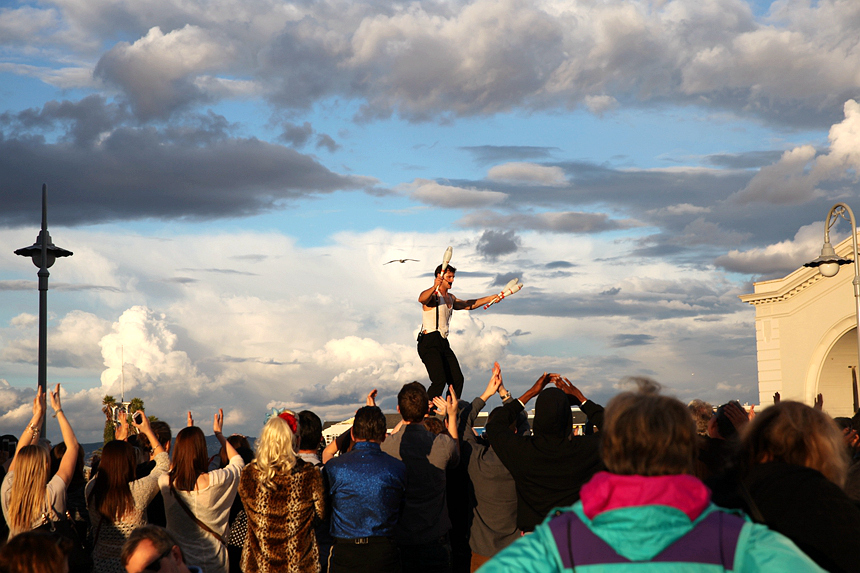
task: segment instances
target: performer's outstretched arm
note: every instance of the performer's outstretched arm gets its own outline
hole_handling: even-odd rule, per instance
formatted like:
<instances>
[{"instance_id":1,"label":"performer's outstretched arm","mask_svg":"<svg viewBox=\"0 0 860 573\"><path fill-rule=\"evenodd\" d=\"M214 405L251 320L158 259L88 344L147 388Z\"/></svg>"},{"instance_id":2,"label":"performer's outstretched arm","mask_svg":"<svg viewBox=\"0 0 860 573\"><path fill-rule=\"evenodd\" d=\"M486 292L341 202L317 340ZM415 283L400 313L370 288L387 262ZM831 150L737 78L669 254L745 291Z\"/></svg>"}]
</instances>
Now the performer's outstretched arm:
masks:
<instances>
[{"instance_id":1,"label":"performer's outstretched arm","mask_svg":"<svg viewBox=\"0 0 860 573\"><path fill-rule=\"evenodd\" d=\"M453 306L454 310L472 310L487 304L496 298L498 295L494 294L483 297L477 299L463 300L454 297L454 304Z\"/></svg>"}]
</instances>

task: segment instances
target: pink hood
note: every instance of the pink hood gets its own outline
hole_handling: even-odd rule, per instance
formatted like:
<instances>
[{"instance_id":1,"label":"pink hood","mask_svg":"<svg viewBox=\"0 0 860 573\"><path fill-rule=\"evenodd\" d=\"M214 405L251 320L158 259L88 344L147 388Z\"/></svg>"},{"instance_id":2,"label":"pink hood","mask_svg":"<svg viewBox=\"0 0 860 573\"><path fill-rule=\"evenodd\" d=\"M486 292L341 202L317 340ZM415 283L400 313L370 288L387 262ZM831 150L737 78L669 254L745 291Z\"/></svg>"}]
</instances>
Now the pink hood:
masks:
<instances>
[{"instance_id":1,"label":"pink hood","mask_svg":"<svg viewBox=\"0 0 860 573\"><path fill-rule=\"evenodd\" d=\"M590 519L601 513L615 509L638 506L661 505L677 508L688 516L692 522L709 506L711 492L698 478L688 475L649 476L612 474L604 471L596 474L581 490L580 495L585 515Z\"/></svg>"}]
</instances>

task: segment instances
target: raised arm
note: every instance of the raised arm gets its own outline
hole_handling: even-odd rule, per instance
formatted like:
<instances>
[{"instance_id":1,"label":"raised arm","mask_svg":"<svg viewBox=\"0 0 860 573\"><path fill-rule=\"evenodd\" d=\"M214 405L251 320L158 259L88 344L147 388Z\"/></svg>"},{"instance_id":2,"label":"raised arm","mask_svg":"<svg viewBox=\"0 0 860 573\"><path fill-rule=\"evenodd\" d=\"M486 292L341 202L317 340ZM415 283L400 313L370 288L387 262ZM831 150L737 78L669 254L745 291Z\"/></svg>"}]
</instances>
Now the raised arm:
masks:
<instances>
[{"instance_id":1,"label":"raised arm","mask_svg":"<svg viewBox=\"0 0 860 573\"><path fill-rule=\"evenodd\" d=\"M429 306L428 303L432 301L434 295L443 281L443 277L441 273L438 275L436 275L433 286L423 291L419 295L418 300L421 304L425 306Z\"/></svg>"},{"instance_id":2,"label":"raised arm","mask_svg":"<svg viewBox=\"0 0 860 573\"><path fill-rule=\"evenodd\" d=\"M14 470L18 452L22 448L29 445L38 443L41 428L45 413L46 403L45 395L40 386L33 401L33 413L30 421L27 427L23 431L19 439L14 456L9 464L8 471L10 472Z\"/></svg>"},{"instance_id":3,"label":"raised arm","mask_svg":"<svg viewBox=\"0 0 860 573\"><path fill-rule=\"evenodd\" d=\"M234 457L240 455L231 443L224 437L222 432L223 428L223 409L219 408L218 412L214 416L213 425L213 429L215 436L226 451L228 461Z\"/></svg>"},{"instance_id":4,"label":"raised arm","mask_svg":"<svg viewBox=\"0 0 860 573\"><path fill-rule=\"evenodd\" d=\"M462 300L455 297L453 306L454 310L473 310L491 302L499 295L494 294L493 295L489 295L476 299Z\"/></svg>"},{"instance_id":5,"label":"raised arm","mask_svg":"<svg viewBox=\"0 0 860 573\"><path fill-rule=\"evenodd\" d=\"M60 384L58 383L54 391L50 391L51 406L59 423L63 439L67 449L62 458L60 464L57 474L63 481L68 486L72 479L77 461L79 444L75 435L62 408L60 397Z\"/></svg>"},{"instance_id":6,"label":"raised arm","mask_svg":"<svg viewBox=\"0 0 860 573\"><path fill-rule=\"evenodd\" d=\"M589 420L596 428L601 429L604 417L604 410L602 406L587 399L579 389L571 383L568 379L557 374L553 374L552 376L556 386L568 395L568 398L572 405L578 405L583 413L585 413Z\"/></svg>"},{"instance_id":7,"label":"raised arm","mask_svg":"<svg viewBox=\"0 0 860 573\"><path fill-rule=\"evenodd\" d=\"M454 439L457 445L457 449L459 450L459 437L457 420L459 411L459 404L454 387L449 385L449 393L446 399L447 429L452 438Z\"/></svg>"},{"instance_id":8,"label":"raised arm","mask_svg":"<svg viewBox=\"0 0 860 573\"><path fill-rule=\"evenodd\" d=\"M132 416L132 422L139 432L141 434L146 436L152 449L152 455L153 459L157 455L165 451L163 447L159 441L157 436L152 429L148 418L143 410L140 410ZM139 412L140 414L140 424L135 418Z\"/></svg>"},{"instance_id":9,"label":"raised arm","mask_svg":"<svg viewBox=\"0 0 860 573\"><path fill-rule=\"evenodd\" d=\"M519 402L524 406L529 401L540 393L552 379L552 375L544 372L533 385L519 398Z\"/></svg>"}]
</instances>

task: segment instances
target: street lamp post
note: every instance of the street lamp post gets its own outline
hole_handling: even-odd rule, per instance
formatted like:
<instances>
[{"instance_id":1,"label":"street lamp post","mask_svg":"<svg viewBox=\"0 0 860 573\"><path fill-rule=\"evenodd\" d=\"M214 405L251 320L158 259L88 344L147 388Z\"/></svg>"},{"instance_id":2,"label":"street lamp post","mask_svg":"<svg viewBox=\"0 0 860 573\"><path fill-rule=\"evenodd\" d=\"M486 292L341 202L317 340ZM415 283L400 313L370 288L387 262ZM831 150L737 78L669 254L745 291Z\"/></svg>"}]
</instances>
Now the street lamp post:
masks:
<instances>
[{"instance_id":1,"label":"street lamp post","mask_svg":"<svg viewBox=\"0 0 860 573\"><path fill-rule=\"evenodd\" d=\"M73 256L72 252L53 245L47 229L47 207L46 203L47 187L44 183L42 189L42 215L41 230L34 245L16 250L15 255L30 257L36 267L38 267L39 311L38 369L38 384L43 392L47 391L46 373L47 351L47 298L49 269L58 257ZM46 420L43 419L42 428L42 436L46 436Z\"/></svg>"},{"instance_id":2,"label":"street lamp post","mask_svg":"<svg viewBox=\"0 0 860 573\"><path fill-rule=\"evenodd\" d=\"M830 242L829 234L830 230L840 217L846 220L850 221L853 251L855 274L853 281L853 285L855 301L855 310L858 350L858 368L860 368L860 262L858 254L858 246L856 221L852 210L844 203L837 203L830 208L825 224L824 241L820 256L803 266L817 268L822 276L833 277L838 273L841 265L850 264L852 260L843 258L836 254Z\"/></svg>"}]
</instances>

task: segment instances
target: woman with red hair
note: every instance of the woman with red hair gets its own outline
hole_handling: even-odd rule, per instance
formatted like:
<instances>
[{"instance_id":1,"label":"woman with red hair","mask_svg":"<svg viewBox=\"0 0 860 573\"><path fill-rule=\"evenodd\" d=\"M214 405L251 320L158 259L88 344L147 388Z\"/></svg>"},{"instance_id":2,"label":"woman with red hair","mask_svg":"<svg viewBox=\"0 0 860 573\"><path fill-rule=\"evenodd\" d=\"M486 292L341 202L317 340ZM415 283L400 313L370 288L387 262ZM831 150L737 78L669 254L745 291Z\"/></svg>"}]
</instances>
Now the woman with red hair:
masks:
<instances>
[{"instance_id":1,"label":"woman with red hair","mask_svg":"<svg viewBox=\"0 0 860 573\"><path fill-rule=\"evenodd\" d=\"M172 468L158 480L164 500L167 528L181 546L187 565L199 567L205 573L227 573L229 569L226 541L229 531L228 519L231 506L236 495L239 479L244 463L241 456L222 434L223 424L223 410L219 409L213 421L214 434L226 451L230 462L226 467L208 471L209 457L204 433L199 427L187 426L177 434L173 450Z\"/></svg>"}]
</instances>

